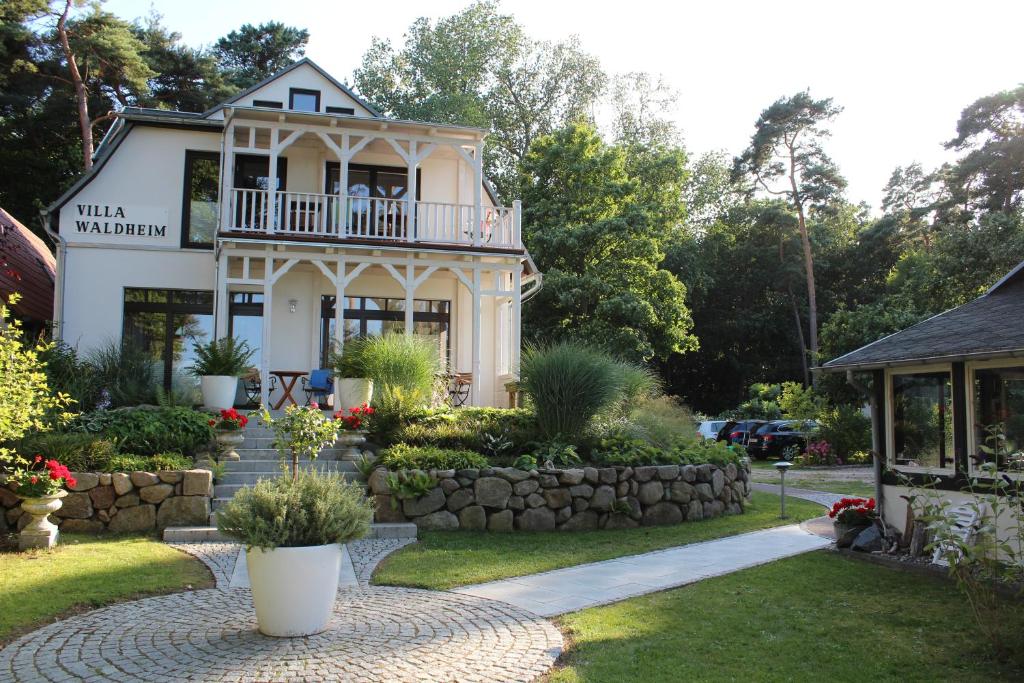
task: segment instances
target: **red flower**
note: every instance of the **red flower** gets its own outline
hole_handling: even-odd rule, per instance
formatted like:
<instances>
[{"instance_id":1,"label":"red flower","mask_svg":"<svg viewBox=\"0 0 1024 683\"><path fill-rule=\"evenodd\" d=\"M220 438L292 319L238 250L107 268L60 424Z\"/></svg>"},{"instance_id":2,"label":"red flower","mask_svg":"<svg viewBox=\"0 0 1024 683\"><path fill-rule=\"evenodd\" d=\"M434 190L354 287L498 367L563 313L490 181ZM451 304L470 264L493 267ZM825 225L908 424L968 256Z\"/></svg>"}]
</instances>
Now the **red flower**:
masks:
<instances>
[{"instance_id":1,"label":"red flower","mask_svg":"<svg viewBox=\"0 0 1024 683\"><path fill-rule=\"evenodd\" d=\"M36 476L34 475L30 477L30 483L33 484L37 484L39 480L40 479Z\"/></svg>"},{"instance_id":2,"label":"red flower","mask_svg":"<svg viewBox=\"0 0 1024 683\"><path fill-rule=\"evenodd\" d=\"M69 476L65 479L65 483L70 487L75 487L77 484L77 480L74 478Z\"/></svg>"},{"instance_id":3,"label":"red flower","mask_svg":"<svg viewBox=\"0 0 1024 683\"><path fill-rule=\"evenodd\" d=\"M214 426L216 424L216 420L212 419L211 418L208 422L208 423L210 426Z\"/></svg>"},{"instance_id":4,"label":"red flower","mask_svg":"<svg viewBox=\"0 0 1024 683\"><path fill-rule=\"evenodd\" d=\"M41 462L43 459L41 455L37 454L34 459L34 462L37 463Z\"/></svg>"}]
</instances>

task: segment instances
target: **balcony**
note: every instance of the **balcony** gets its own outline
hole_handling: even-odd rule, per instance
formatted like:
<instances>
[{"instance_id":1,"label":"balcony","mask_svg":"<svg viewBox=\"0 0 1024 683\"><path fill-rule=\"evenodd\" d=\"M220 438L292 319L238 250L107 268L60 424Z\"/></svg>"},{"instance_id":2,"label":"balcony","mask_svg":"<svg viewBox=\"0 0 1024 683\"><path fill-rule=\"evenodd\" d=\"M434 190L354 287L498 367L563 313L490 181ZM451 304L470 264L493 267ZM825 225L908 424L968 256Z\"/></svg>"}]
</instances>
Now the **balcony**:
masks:
<instances>
[{"instance_id":1,"label":"balcony","mask_svg":"<svg viewBox=\"0 0 1024 683\"><path fill-rule=\"evenodd\" d=\"M228 220L222 232L279 238L310 238L327 241L363 241L408 244L417 243L510 250L522 249L519 201L514 202L512 207L480 206L469 205L399 199L323 194L303 192L232 189L229 195Z\"/></svg>"}]
</instances>

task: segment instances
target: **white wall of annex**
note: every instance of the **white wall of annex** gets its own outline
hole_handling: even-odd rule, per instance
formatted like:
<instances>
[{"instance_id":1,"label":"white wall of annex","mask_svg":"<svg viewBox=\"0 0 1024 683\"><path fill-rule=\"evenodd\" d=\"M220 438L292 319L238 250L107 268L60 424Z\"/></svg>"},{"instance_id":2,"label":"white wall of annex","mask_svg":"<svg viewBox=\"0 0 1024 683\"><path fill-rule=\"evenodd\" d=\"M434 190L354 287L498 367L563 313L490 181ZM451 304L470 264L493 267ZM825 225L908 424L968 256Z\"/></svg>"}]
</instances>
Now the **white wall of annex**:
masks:
<instances>
[{"instance_id":1,"label":"white wall of annex","mask_svg":"<svg viewBox=\"0 0 1024 683\"><path fill-rule=\"evenodd\" d=\"M308 64L296 68L272 82L247 95L233 104L252 107L255 100L267 100L280 102L286 110L289 104L289 92L291 88L297 88L321 91L320 110L325 114L327 106L354 108L356 116L373 116L367 109L337 87Z\"/></svg>"}]
</instances>

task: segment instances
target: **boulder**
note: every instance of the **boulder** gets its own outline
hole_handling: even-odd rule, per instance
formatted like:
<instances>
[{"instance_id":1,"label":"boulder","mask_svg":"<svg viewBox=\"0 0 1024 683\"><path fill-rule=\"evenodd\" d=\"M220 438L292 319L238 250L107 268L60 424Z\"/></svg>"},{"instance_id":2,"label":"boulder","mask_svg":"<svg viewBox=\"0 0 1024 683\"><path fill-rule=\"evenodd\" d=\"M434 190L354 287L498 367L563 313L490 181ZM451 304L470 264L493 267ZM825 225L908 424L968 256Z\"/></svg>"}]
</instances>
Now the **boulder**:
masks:
<instances>
[{"instance_id":1,"label":"boulder","mask_svg":"<svg viewBox=\"0 0 1024 683\"><path fill-rule=\"evenodd\" d=\"M590 508L590 504L588 500L583 498L575 498L573 501L572 508L574 512L580 512L586 510Z\"/></svg>"},{"instance_id":2,"label":"boulder","mask_svg":"<svg viewBox=\"0 0 1024 683\"><path fill-rule=\"evenodd\" d=\"M541 487L538 481L532 479L528 479L517 483L513 485L513 493L517 496L526 496L536 491Z\"/></svg>"},{"instance_id":3,"label":"boulder","mask_svg":"<svg viewBox=\"0 0 1024 683\"><path fill-rule=\"evenodd\" d=\"M564 485L573 486L581 484L584 478L584 471L581 469L568 469L559 474L559 482Z\"/></svg>"},{"instance_id":4,"label":"boulder","mask_svg":"<svg viewBox=\"0 0 1024 683\"><path fill-rule=\"evenodd\" d=\"M694 487L690 484L684 481L676 481L671 484L670 491L670 500L677 503L684 504L689 504L690 501L696 494Z\"/></svg>"},{"instance_id":5,"label":"boulder","mask_svg":"<svg viewBox=\"0 0 1024 683\"><path fill-rule=\"evenodd\" d=\"M641 520L642 518L643 509L639 501L634 497L628 497L624 499L620 499L625 505L629 507L629 517L637 521Z\"/></svg>"},{"instance_id":6,"label":"boulder","mask_svg":"<svg viewBox=\"0 0 1024 683\"><path fill-rule=\"evenodd\" d=\"M416 517L432 513L444 507L446 502L446 498L443 492L439 487L435 487L425 494L416 498L409 498L402 501L403 512L409 517Z\"/></svg>"},{"instance_id":7,"label":"boulder","mask_svg":"<svg viewBox=\"0 0 1024 683\"><path fill-rule=\"evenodd\" d=\"M569 531L593 530L598 528L598 514L592 510L586 510L576 513L558 527L560 530Z\"/></svg>"},{"instance_id":8,"label":"boulder","mask_svg":"<svg viewBox=\"0 0 1024 683\"><path fill-rule=\"evenodd\" d=\"M621 482L631 479L633 476L633 468L629 466L625 466L622 470L618 472L618 481Z\"/></svg>"},{"instance_id":9,"label":"boulder","mask_svg":"<svg viewBox=\"0 0 1024 683\"><path fill-rule=\"evenodd\" d=\"M104 530L104 525L102 521L89 519L67 519L60 524L60 531L66 533L98 534Z\"/></svg>"},{"instance_id":10,"label":"boulder","mask_svg":"<svg viewBox=\"0 0 1024 683\"><path fill-rule=\"evenodd\" d=\"M724 504L718 500L711 501L702 502L703 519L709 519L720 516L724 511Z\"/></svg>"},{"instance_id":11,"label":"boulder","mask_svg":"<svg viewBox=\"0 0 1024 683\"><path fill-rule=\"evenodd\" d=\"M160 503L173 494L174 490L174 486L166 483L162 483L140 489L139 496L142 501L155 504Z\"/></svg>"},{"instance_id":12,"label":"boulder","mask_svg":"<svg viewBox=\"0 0 1024 683\"><path fill-rule=\"evenodd\" d=\"M391 495L379 494L374 494L375 506L375 521L381 523L403 523L408 521L404 513L400 504L396 505L392 505L392 500L396 500Z\"/></svg>"},{"instance_id":13,"label":"boulder","mask_svg":"<svg viewBox=\"0 0 1024 683\"><path fill-rule=\"evenodd\" d=\"M620 481L616 486L616 496L621 497L628 495L630 490L629 481Z\"/></svg>"},{"instance_id":14,"label":"boulder","mask_svg":"<svg viewBox=\"0 0 1024 683\"><path fill-rule=\"evenodd\" d=\"M99 473L99 485L104 486L108 486L112 484L112 475L109 473Z\"/></svg>"},{"instance_id":15,"label":"boulder","mask_svg":"<svg viewBox=\"0 0 1024 683\"><path fill-rule=\"evenodd\" d=\"M547 506L554 509L559 509L570 505L572 501L572 497L568 489L562 488L556 488L554 489L546 489L543 493Z\"/></svg>"},{"instance_id":16,"label":"boulder","mask_svg":"<svg viewBox=\"0 0 1024 683\"><path fill-rule=\"evenodd\" d=\"M676 479L679 475L679 465L663 465L657 467L658 473L658 478L663 481L670 481Z\"/></svg>"},{"instance_id":17,"label":"boulder","mask_svg":"<svg viewBox=\"0 0 1024 683\"><path fill-rule=\"evenodd\" d=\"M738 473L738 469L735 463L727 463L724 470L725 476L727 481L731 483L737 479Z\"/></svg>"},{"instance_id":18,"label":"boulder","mask_svg":"<svg viewBox=\"0 0 1024 683\"><path fill-rule=\"evenodd\" d=\"M457 516L450 512L442 510L419 517L413 520L419 529L430 530L454 530L459 528L459 520Z\"/></svg>"},{"instance_id":19,"label":"boulder","mask_svg":"<svg viewBox=\"0 0 1024 683\"><path fill-rule=\"evenodd\" d=\"M474 483L474 491L477 504L500 509L506 507L508 499L512 494L512 485L507 481L498 477L483 477L478 479Z\"/></svg>"},{"instance_id":20,"label":"boulder","mask_svg":"<svg viewBox=\"0 0 1024 683\"><path fill-rule=\"evenodd\" d=\"M159 477L154 473L148 472L136 471L129 474L132 483L134 486L139 487L151 486L159 482Z\"/></svg>"},{"instance_id":21,"label":"boulder","mask_svg":"<svg viewBox=\"0 0 1024 683\"><path fill-rule=\"evenodd\" d=\"M372 493L378 495L384 495L392 493L386 481L388 474L387 470L383 468L377 468L369 475L367 483Z\"/></svg>"},{"instance_id":22,"label":"boulder","mask_svg":"<svg viewBox=\"0 0 1024 683\"><path fill-rule=\"evenodd\" d=\"M112 517L108 525L108 530L115 533L138 532L151 530L155 527L157 519L155 505L138 505L120 510ZM208 510L207 515L201 520L191 522L187 525L208 524Z\"/></svg>"},{"instance_id":23,"label":"boulder","mask_svg":"<svg viewBox=\"0 0 1024 683\"><path fill-rule=\"evenodd\" d=\"M451 479L455 478L456 474L456 469L447 469L443 470L432 470L431 475L440 480Z\"/></svg>"},{"instance_id":24,"label":"boulder","mask_svg":"<svg viewBox=\"0 0 1024 683\"><path fill-rule=\"evenodd\" d=\"M5 486L0 486L0 507L7 508L11 508L20 505L20 498Z\"/></svg>"},{"instance_id":25,"label":"boulder","mask_svg":"<svg viewBox=\"0 0 1024 683\"><path fill-rule=\"evenodd\" d=\"M201 469L194 469L183 472L182 489L183 496L209 496L212 484L212 471Z\"/></svg>"},{"instance_id":26,"label":"boulder","mask_svg":"<svg viewBox=\"0 0 1024 683\"><path fill-rule=\"evenodd\" d=\"M206 526L209 522L210 508L209 499L202 496L178 496L167 499L161 504L157 513L157 527L161 529L171 526ZM144 504L138 507L149 507ZM118 516L124 512L120 511Z\"/></svg>"},{"instance_id":27,"label":"boulder","mask_svg":"<svg viewBox=\"0 0 1024 683\"><path fill-rule=\"evenodd\" d=\"M543 474L539 476L539 482L541 487L546 488L553 488L559 485L558 479L556 476L549 474Z\"/></svg>"},{"instance_id":28,"label":"boulder","mask_svg":"<svg viewBox=\"0 0 1024 683\"><path fill-rule=\"evenodd\" d=\"M620 529L635 528L639 526L638 522L630 518L630 516L620 513L611 513L604 525L604 529Z\"/></svg>"},{"instance_id":29,"label":"boulder","mask_svg":"<svg viewBox=\"0 0 1024 683\"><path fill-rule=\"evenodd\" d=\"M113 473L111 476L111 482L114 487L115 492L118 496L122 496L131 491L134 487L128 474L122 473Z\"/></svg>"},{"instance_id":30,"label":"boulder","mask_svg":"<svg viewBox=\"0 0 1024 683\"><path fill-rule=\"evenodd\" d=\"M687 508L686 517L686 521L699 521L703 519L703 507L700 501L696 500L692 500Z\"/></svg>"},{"instance_id":31,"label":"boulder","mask_svg":"<svg viewBox=\"0 0 1024 683\"><path fill-rule=\"evenodd\" d=\"M508 501L507 506L508 509L514 511L520 511L524 510L526 506L524 498L521 496L511 496Z\"/></svg>"},{"instance_id":32,"label":"boulder","mask_svg":"<svg viewBox=\"0 0 1024 683\"><path fill-rule=\"evenodd\" d=\"M727 485L728 486L724 486L722 491L718 498L727 505L731 503L733 498L733 491L732 487Z\"/></svg>"},{"instance_id":33,"label":"boulder","mask_svg":"<svg viewBox=\"0 0 1024 683\"><path fill-rule=\"evenodd\" d=\"M98 486L90 490L89 494L93 507L99 509L105 509L113 506L116 496L114 488L109 486Z\"/></svg>"},{"instance_id":34,"label":"boulder","mask_svg":"<svg viewBox=\"0 0 1024 683\"><path fill-rule=\"evenodd\" d=\"M474 530L481 531L486 529L487 521L487 517L485 509L479 505L472 505L461 510L458 515L458 522L459 528L466 530Z\"/></svg>"},{"instance_id":35,"label":"boulder","mask_svg":"<svg viewBox=\"0 0 1024 683\"><path fill-rule=\"evenodd\" d=\"M634 471L634 478L636 482L643 483L652 480L657 476L658 469L657 466L643 466L639 467L636 467Z\"/></svg>"},{"instance_id":36,"label":"boulder","mask_svg":"<svg viewBox=\"0 0 1024 683\"><path fill-rule=\"evenodd\" d=\"M496 468L495 473L497 476L513 484L528 480L531 476L530 472L531 471L508 467L509 468Z\"/></svg>"},{"instance_id":37,"label":"boulder","mask_svg":"<svg viewBox=\"0 0 1024 683\"><path fill-rule=\"evenodd\" d=\"M599 483L599 473L597 469L592 467L583 467L584 477L585 481L591 484L595 484Z\"/></svg>"},{"instance_id":38,"label":"boulder","mask_svg":"<svg viewBox=\"0 0 1024 683\"><path fill-rule=\"evenodd\" d=\"M479 469L460 469L456 471L456 476L461 479L463 478L471 480L476 480L479 476Z\"/></svg>"},{"instance_id":39,"label":"boulder","mask_svg":"<svg viewBox=\"0 0 1024 683\"><path fill-rule=\"evenodd\" d=\"M711 485L707 483L699 483L694 486L694 488L698 498L701 502L708 502L714 499L713 491Z\"/></svg>"},{"instance_id":40,"label":"boulder","mask_svg":"<svg viewBox=\"0 0 1024 683\"><path fill-rule=\"evenodd\" d=\"M53 514L57 517L64 518L89 519L93 514L93 508L91 499L88 493L80 492L73 492L64 497L62 507Z\"/></svg>"},{"instance_id":41,"label":"boulder","mask_svg":"<svg viewBox=\"0 0 1024 683\"><path fill-rule=\"evenodd\" d=\"M547 507L536 507L524 511L516 520L516 528L523 531L548 531L555 529L555 514L553 510Z\"/></svg>"},{"instance_id":42,"label":"boulder","mask_svg":"<svg viewBox=\"0 0 1024 683\"><path fill-rule=\"evenodd\" d=\"M615 484L618 480L618 471L613 467L599 469L599 482L605 484Z\"/></svg>"},{"instance_id":43,"label":"boulder","mask_svg":"<svg viewBox=\"0 0 1024 683\"><path fill-rule=\"evenodd\" d=\"M472 490L468 489L459 489L447 497L446 508L453 513L458 511L474 502L474 495Z\"/></svg>"},{"instance_id":44,"label":"boulder","mask_svg":"<svg viewBox=\"0 0 1024 683\"><path fill-rule=\"evenodd\" d=\"M711 480L713 467L709 464L701 464L696 467L697 471L697 480L706 483L710 483Z\"/></svg>"},{"instance_id":45,"label":"boulder","mask_svg":"<svg viewBox=\"0 0 1024 683\"><path fill-rule=\"evenodd\" d=\"M570 487L569 489L570 495L574 498L580 497L588 499L594 494L594 488L586 484L579 484Z\"/></svg>"},{"instance_id":46,"label":"boulder","mask_svg":"<svg viewBox=\"0 0 1024 683\"><path fill-rule=\"evenodd\" d=\"M595 510L604 512L610 510L615 498L615 489L608 485L602 485L595 490L593 495L590 499L590 507Z\"/></svg>"},{"instance_id":47,"label":"boulder","mask_svg":"<svg viewBox=\"0 0 1024 683\"><path fill-rule=\"evenodd\" d=\"M883 540L881 532L876 524L872 524L861 531L852 542L850 546L852 550L864 552L875 552L883 550Z\"/></svg>"},{"instance_id":48,"label":"boulder","mask_svg":"<svg viewBox=\"0 0 1024 683\"><path fill-rule=\"evenodd\" d=\"M537 493L533 493L528 495L525 499L526 505L530 508L536 508L545 505L545 498L541 495Z\"/></svg>"},{"instance_id":49,"label":"boulder","mask_svg":"<svg viewBox=\"0 0 1024 683\"><path fill-rule=\"evenodd\" d=\"M691 483L695 482L697 477L697 468L693 465L686 465L681 467L681 476L684 481Z\"/></svg>"},{"instance_id":50,"label":"boulder","mask_svg":"<svg viewBox=\"0 0 1024 683\"><path fill-rule=\"evenodd\" d=\"M555 518L556 525L562 524L570 519L573 513L571 506L567 506L557 510L556 509Z\"/></svg>"},{"instance_id":51,"label":"boulder","mask_svg":"<svg viewBox=\"0 0 1024 683\"><path fill-rule=\"evenodd\" d=\"M446 478L439 481L440 487L445 494L449 496L456 491L460 490L460 485L457 479L451 478Z\"/></svg>"},{"instance_id":52,"label":"boulder","mask_svg":"<svg viewBox=\"0 0 1024 683\"><path fill-rule=\"evenodd\" d=\"M99 483L99 475L95 473L84 472L80 473L72 473L74 478L76 479L76 484L73 486L68 486L69 490L76 492L84 492L96 487Z\"/></svg>"},{"instance_id":53,"label":"boulder","mask_svg":"<svg viewBox=\"0 0 1024 683\"><path fill-rule=\"evenodd\" d=\"M664 487L661 481L654 480L645 482L641 484L638 492L637 497L641 504L646 506L651 505L661 500L664 494Z\"/></svg>"},{"instance_id":54,"label":"boulder","mask_svg":"<svg viewBox=\"0 0 1024 683\"><path fill-rule=\"evenodd\" d=\"M161 471L157 473L157 475L161 482L169 484L176 484L182 482L183 478L182 472L178 471Z\"/></svg>"},{"instance_id":55,"label":"boulder","mask_svg":"<svg viewBox=\"0 0 1024 683\"><path fill-rule=\"evenodd\" d=\"M489 514L487 525L487 530L494 532L511 532L513 528L514 519L512 511L507 509Z\"/></svg>"},{"instance_id":56,"label":"boulder","mask_svg":"<svg viewBox=\"0 0 1024 683\"><path fill-rule=\"evenodd\" d=\"M678 506L669 502L659 502L645 509L643 516L643 524L646 526L651 526L675 524L682 522L683 515Z\"/></svg>"},{"instance_id":57,"label":"boulder","mask_svg":"<svg viewBox=\"0 0 1024 683\"><path fill-rule=\"evenodd\" d=\"M124 508L137 506L140 502L139 495L135 493L130 493L117 498L114 503L117 508Z\"/></svg>"},{"instance_id":58,"label":"boulder","mask_svg":"<svg viewBox=\"0 0 1024 683\"><path fill-rule=\"evenodd\" d=\"M839 535L836 540L836 544L838 548L849 548L857 538L864 530L863 526L847 527L844 532Z\"/></svg>"},{"instance_id":59,"label":"boulder","mask_svg":"<svg viewBox=\"0 0 1024 683\"><path fill-rule=\"evenodd\" d=\"M723 491L725 484L725 476L721 469L715 469L712 474L711 482L712 492L713 496L717 498Z\"/></svg>"}]
</instances>

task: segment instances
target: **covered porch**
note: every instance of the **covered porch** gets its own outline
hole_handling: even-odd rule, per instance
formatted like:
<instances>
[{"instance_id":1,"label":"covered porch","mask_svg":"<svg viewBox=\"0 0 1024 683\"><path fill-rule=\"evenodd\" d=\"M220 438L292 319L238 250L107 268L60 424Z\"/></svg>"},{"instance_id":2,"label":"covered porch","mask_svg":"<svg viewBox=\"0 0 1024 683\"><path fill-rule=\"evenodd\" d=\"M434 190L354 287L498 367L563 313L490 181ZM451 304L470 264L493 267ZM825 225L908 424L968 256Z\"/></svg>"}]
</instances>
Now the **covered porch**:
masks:
<instances>
[{"instance_id":1,"label":"covered porch","mask_svg":"<svg viewBox=\"0 0 1024 683\"><path fill-rule=\"evenodd\" d=\"M284 398L281 373L307 373L327 366L331 350L343 350L346 339L390 333L419 334L435 340L443 367L451 374L462 374L468 381L468 405L508 406L505 384L515 379L519 361L521 305L539 283L526 257L401 250L322 247L241 242L223 242L218 249L214 316L217 337L232 335L246 340L256 351L253 360L259 374L259 398L264 405L273 406ZM302 404L306 398L297 379L291 397Z\"/></svg>"}]
</instances>

